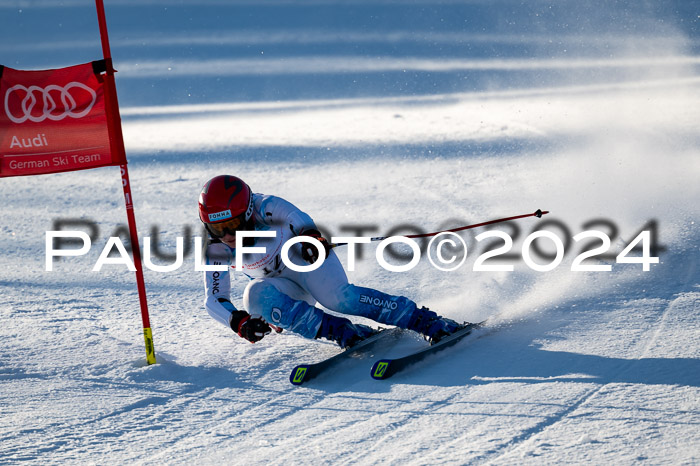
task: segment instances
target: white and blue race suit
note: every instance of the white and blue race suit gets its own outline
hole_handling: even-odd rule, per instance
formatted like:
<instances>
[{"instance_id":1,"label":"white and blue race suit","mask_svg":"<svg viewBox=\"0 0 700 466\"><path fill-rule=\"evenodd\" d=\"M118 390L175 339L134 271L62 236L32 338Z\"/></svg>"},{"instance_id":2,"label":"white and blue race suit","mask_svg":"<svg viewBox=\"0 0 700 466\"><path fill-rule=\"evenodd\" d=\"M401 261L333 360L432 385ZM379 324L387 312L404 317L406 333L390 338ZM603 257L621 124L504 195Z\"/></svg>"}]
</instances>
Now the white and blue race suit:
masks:
<instances>
[{"instance_id":1,"label":"white and blue race suit","mask_svg":"<svg viewBox=\"0 0 700 466\"><path fill-rule=\"evenodd\" d=\"M205 249L204 258L206 265L228 265L227 271L204 271L206 297L205 306L210 316L229 327L232 315L236 309L230 300L231 273L242 273L250 279L243 294L243 308L252 315L262 317L266 322L302 335L307 338L315 338L322 321L323 311L314 305L318 304L330 310L344 314L367 317L377 322L405 328L416 308L416 303L403 296L393 296L373 289L356 286L349 283L345 272L335 252L331 250L321 267L309 272L299 272L285 266L280 255L284 243L291 238L316 227L311 217L284 199L270 195L254 194L254 230L259 231L274 231L276 236L252 238L252 246L265 248L265 252L242 254L242 270L236 270L236 250L217 240L210 240ZM309 265L301 258L301 244L295 244L289 251L289 260L298 265Z\"/></svg>"}]
</instances>

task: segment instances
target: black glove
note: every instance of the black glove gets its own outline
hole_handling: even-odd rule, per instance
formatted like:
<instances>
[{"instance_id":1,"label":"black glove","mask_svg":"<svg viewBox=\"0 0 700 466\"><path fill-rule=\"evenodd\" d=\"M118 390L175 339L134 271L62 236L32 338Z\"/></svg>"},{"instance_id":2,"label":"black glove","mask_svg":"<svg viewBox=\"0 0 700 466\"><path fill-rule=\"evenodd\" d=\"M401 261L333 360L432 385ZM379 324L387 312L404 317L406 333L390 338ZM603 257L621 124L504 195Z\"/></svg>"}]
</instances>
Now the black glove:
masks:
<instances>
[{"instance_id":1,"label":"black glove","mask_svg":"<svg viewBox=\"0 0 700 466\"><path fill-rule=\"evenodd\" d=\"M231 327L238 335L252 343L259 341L266 335L271 332L271 328L261 317L253 317L244 311L236 311L232 313Z\"/></svg>"},{"instance_id":2,"label":"black glove","mask_svg":"<svg viewBox=\"0 0 700 466\"><path fill-rule=\"evenodd\" d=\"M315 263L319 257L319 251L314 245L308 242L301 242L302 250L302 256L305 261L311 264ZM323 246L324 259L327 258L331 248L330 244L321 234L318 230L312 229L302 231L301 236L308 236L317 239Z\"/></svg>"}]
</instances>

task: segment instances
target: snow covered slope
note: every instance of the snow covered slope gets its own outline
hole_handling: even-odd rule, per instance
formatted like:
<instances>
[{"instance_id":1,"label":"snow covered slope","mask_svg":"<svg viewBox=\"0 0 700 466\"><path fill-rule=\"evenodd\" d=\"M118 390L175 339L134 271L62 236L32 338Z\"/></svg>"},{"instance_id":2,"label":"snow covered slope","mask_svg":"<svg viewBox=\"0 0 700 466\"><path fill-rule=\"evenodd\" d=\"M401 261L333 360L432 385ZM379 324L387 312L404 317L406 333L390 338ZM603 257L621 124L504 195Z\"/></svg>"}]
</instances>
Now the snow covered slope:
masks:
<instances>
[{"instance_id":1,"label":"snow covered slope","mask_svg":"<svg viewBox=\"0 0 700 466\"><path fill-rule=\"evenodd\" d=\"M212 320L204 311L202 279L189 250L182 268L170 273L145 272L158 365L146 366L133 273L117 265L91 271L108 237L121 235L126 221L117 168L25 178L3 178L0 183L0 462L82 463L385 464L697 463L700 459L700 229L700 109L700 62L697 8L692 2L536 2L298 1L106 1L137 219L141 236L158 236L161 253L174 254L176 237L200 234L195 207L201 185L214 174L229 173L243 177L256 191L283 195L311 214L329 233L348 235L360 226L370 236L435 230L544 209L551 214L496 228L513 236L512 257L488 265L513 264L513 272L472 270L485 245L474 237L483 230L462 234L470 249L464 266L453 272L438 271L424 258L411 272L390 273L376 263L373 246L366 247L351 281L410 297L453 319L475 321L490 317L486 336L463 343L387 381L370 380L371 360L357 360L298 389L287 382L293 366L337 353L335 346L282 333L251 346ZM0 64L22 69L58 67L101 57L93 4L86 0L56 2L0 0ZM45 233L64 221L96 236L88 256L55 260L53 273L45 271ZM560 236L568 252L552 271L538 272L524 262L521 249L527 235L541 228ZM589 229L604 231L612 240L609 256L589 263L612 265L610 272L572 272L575 256L600 244L570 239ZM615 264L615 257L642 230L652 231L660 262L644 273L640 264ZM236 279L233 299L239 304L245 278ZM407 338L403 348L422 344Z\"/></svg>"}]
</instances>

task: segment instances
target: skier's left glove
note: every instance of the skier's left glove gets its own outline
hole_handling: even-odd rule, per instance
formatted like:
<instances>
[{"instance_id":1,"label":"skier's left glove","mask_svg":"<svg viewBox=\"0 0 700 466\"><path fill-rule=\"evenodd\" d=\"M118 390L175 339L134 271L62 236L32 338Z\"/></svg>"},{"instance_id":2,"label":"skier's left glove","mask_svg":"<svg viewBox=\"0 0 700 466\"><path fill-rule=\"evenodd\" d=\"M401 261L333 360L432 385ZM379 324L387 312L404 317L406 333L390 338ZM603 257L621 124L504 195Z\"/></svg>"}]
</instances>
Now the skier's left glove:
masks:
<instances>
[{"instance_id":1,"label":"skier's left glove","mask_svg":"<svg viewBox=\"0 0 700 466\"><path fill-rule=\"evenodd\" d=\"M311 264L315 263L319 257L319 251L314 245L308 242L301 242L302 250L302 256L305 261ZM309 229L301 232L300 236L308 236L318 240L323 245L323 249L324 259L328 257L331 249L331 246L327 239L323 237L319 231L314 229Z\"/></svg>"},{"instance_id":2,"label":"skier's left glove","mask_svg":"<svg viewBox=\"0 0 700 466\"><path fill-rule=\"evenodd\" d=\"M254 317L244 311L236 311L232 314L231 327L238 335L252 343L259 341L267 334L271 333L271 328L261 317Z\"/></svg>"}]
</instances>

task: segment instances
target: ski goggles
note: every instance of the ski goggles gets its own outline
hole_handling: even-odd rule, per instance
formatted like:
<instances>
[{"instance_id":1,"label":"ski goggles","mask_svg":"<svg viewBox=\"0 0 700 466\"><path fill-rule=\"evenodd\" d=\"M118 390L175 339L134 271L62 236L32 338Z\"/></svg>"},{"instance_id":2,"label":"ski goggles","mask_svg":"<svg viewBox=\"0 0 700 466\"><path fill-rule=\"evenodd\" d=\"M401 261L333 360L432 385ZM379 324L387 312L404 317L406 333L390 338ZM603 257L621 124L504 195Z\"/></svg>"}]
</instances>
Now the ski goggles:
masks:
<instances>
[{"instance_id":1,"label":"ski goggles","mask_svg":"<svg viewBox=\"0 0 700 466\"><path fill-rule=\"evenodd\" d=\"M222 222L205 224L206 228L213 237L217 238L221 238L228 234L235 236L236 232L245 230L249 225L250 222L245 221L245 213L239 216Z\"/></svg>"}]
</instances>

